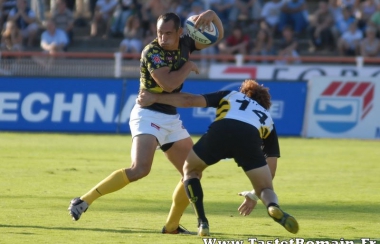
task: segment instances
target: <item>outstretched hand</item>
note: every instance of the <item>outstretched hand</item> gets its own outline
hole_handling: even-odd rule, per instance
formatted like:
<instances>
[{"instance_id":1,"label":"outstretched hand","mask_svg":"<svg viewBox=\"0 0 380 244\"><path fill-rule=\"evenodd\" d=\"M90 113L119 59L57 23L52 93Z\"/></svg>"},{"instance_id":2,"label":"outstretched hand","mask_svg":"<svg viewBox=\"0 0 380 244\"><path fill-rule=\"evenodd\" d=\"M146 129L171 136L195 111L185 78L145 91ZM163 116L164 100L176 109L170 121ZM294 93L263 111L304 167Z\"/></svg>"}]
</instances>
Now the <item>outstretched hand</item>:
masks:
<instances>
[{"instance_id":1,"label":"outstretched hand","mask_svg":"<svg viewBox=\"0 0 380 244\"><path fill-rule=\"evenodd\" d=\"M140 90L139 94L136 100L136 103L144 107L147 106L151 105L151 104L155 103L155 99L156 95L155 94L145 90Z\"/></svg>"},{"instance_id":2,"label":"outstretched hand","mask_svg":"<svg viewBox=\"0 0 380 244\"><path fill-rule=\"evenodd\" d=\"M245 198L243 202L239 207L238 210L241 215L246 216L250 214L257 204L257 201L252 199L246 194L245 193L247 192L242 192L237 195L242 196L246 197Z\"/></svg>"}]
</instances>

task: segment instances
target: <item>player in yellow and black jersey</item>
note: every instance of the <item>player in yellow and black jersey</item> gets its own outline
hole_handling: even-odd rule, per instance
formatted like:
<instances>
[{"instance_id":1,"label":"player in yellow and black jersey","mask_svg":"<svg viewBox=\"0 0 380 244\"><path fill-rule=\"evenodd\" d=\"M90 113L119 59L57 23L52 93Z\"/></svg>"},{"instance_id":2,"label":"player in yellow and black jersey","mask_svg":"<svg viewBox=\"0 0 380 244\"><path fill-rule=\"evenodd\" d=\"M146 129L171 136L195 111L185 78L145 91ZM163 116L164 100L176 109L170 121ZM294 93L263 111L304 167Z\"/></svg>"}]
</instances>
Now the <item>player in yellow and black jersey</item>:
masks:
<instances>
[{"instance_id":1,"label":"player in yellow and black jersey","mask_svg":"<svg viewBox=\"0 0 380 244\"><path fill-rule=\"evenodd\" d=\"M89 191L80 197L72 199L69 208L70 214L74 220L78 220L87 209L95 200L104 195L121 189L131 182L136 181L148 175L150 171L157 146L161 148L165 155L178 171L183 175L183 167L185 160L193 145L189 134L182 124L175 107L157 103L145 108L136 104L131 112L129 123L133 140L131 152L132 160L130 167L117 170L100 182ZM144 48L142 52L140 68L141 78L140 90L147 90L157 93L175 93L180 91L185 80L191 72L198 73L198 66L189 59L191 52L211 46L196 42L188 36L184 35L180 22L180 18L174 13L167 13L160 16L157 21L157 38ZM179 221L189 202L181 179L173 192L173 202L166 222L161 233L175 234L184 233L190 233L179 226ZM208 26L212 22L219 31L218 41L222 39L224 34L222 22L214 11L208 10L193 18L196 28Z\"/></svg>"},{"instance_id":2,"label":"player in yellow and black jersey","mask_svg":"<svg viewBox=\"0 0 380 244\"><path fill-rule=\"evenodd\" d=\"M179 46L177 50L166 50L160 46L158 39L153 40L151 43L146 46L142 52L140 63L140 89L145 90L156 93L166 93L171 92L173 93L178 92L182 89L183 83L179 84L180 85L172 90L165 91L163 87L159 85L156 80L152 77L152 73L156 70L165 67L169 68L169 72L178 71L189 59L189 55L195 50L197 50L194 40L188 35L182 35L179 40ZM176 114L176 108L172 106L168 105L160 104L153 104L146 108L167 114Z\"/></svg>"}]
</instances>

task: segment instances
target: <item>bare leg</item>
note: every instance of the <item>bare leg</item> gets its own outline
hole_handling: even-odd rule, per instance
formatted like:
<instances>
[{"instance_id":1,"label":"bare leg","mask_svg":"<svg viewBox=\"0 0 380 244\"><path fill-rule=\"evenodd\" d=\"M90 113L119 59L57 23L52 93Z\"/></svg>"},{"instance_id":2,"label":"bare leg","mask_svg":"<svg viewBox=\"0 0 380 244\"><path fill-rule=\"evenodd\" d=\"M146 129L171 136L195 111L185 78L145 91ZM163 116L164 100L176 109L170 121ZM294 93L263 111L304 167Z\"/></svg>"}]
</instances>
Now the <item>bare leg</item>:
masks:
<instances>
[{"instance_id":1,"label":"bare leg","mask_svg":"<svg viewBox=\"0 0 380 244\"><path fill-rule=\"evenodd\" d=\"M268 165L247 171L246 174L250 180L254 188L256 193L260 198L267 208L268 214L274 220L280 224L288 231L294 234L298 232L299 228L298 224L295 218L291 216L285 212L281 210L280 206L278 205L278 201L277 196L273 190L272 180L272 176Z\"/></svg>"}]
</instances>

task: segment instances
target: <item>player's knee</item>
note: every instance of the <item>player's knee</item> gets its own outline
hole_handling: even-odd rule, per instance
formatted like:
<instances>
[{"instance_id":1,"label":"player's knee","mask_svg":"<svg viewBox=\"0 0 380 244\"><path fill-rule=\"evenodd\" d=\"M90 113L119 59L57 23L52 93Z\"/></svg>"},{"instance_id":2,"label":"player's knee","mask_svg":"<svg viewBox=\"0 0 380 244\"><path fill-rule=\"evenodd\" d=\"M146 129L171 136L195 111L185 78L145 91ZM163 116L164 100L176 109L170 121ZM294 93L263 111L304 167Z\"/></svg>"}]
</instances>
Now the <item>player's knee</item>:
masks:
<instances>
[{"instance_id":1,"label":"player's knee","mask_svg":"<svg viewBox=\"0 0 380 244\"><path fill-rule=\"evenodd\" d=\"M141 165L143 166L138 165L140 166L135 166L131 168L131 175L127 177L131 178L130 179L130 181L135 181L145 177L146 176L150 173L151 167L146 165Z\"/></svg>"}]
</instances>

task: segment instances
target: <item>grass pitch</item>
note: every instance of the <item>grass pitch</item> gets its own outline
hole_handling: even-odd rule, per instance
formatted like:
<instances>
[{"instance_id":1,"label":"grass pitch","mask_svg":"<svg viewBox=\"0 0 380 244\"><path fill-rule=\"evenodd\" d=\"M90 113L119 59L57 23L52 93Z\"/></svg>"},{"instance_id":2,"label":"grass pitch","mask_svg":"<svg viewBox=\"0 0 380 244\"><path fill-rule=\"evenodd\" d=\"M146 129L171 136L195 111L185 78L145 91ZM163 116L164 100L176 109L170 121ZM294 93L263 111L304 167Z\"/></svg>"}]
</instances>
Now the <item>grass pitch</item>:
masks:
<instances>
[{"instance_id":1,"label":"grass pitch","mask_svg":"<svg viewBox=\"0 0 380 244\"><path fill-rule=\"evenodd\" d=\"M131 136L0 133L0 243L183 243L205 243L199 236L161 235L160 231L166 219L170 207L172 191L180 178L179 174L164 156L161 151L157 151L152 170L149 176L128 186L121 190L98 199L81 218L78 222L72 221L67 211L70 199L80 196L113 171L130 165ZM291 234L267 216L264 206L260 203L251 215L246 217L240 216L237 209L243 199L236 194L240 191L252 189L249 182L240 168L231 160L222 161L218 164L207 169L202 180L205 196L205 208L208 215L212 236L216 241L239 240L249 244L248 238L260 240L272 240L276 239L289 241L293 238L304 238L315 241L330 240L354 240L359 243L361 238L370 238L380 243L380 166L380 141L280 138L281 154L278 170L274 183L282 208L296 217L300 225L300 232L296 235ZM190 205L182 218L181 223L191 231L196 232L196 218Z\"/></svg>"}]
</instances>

